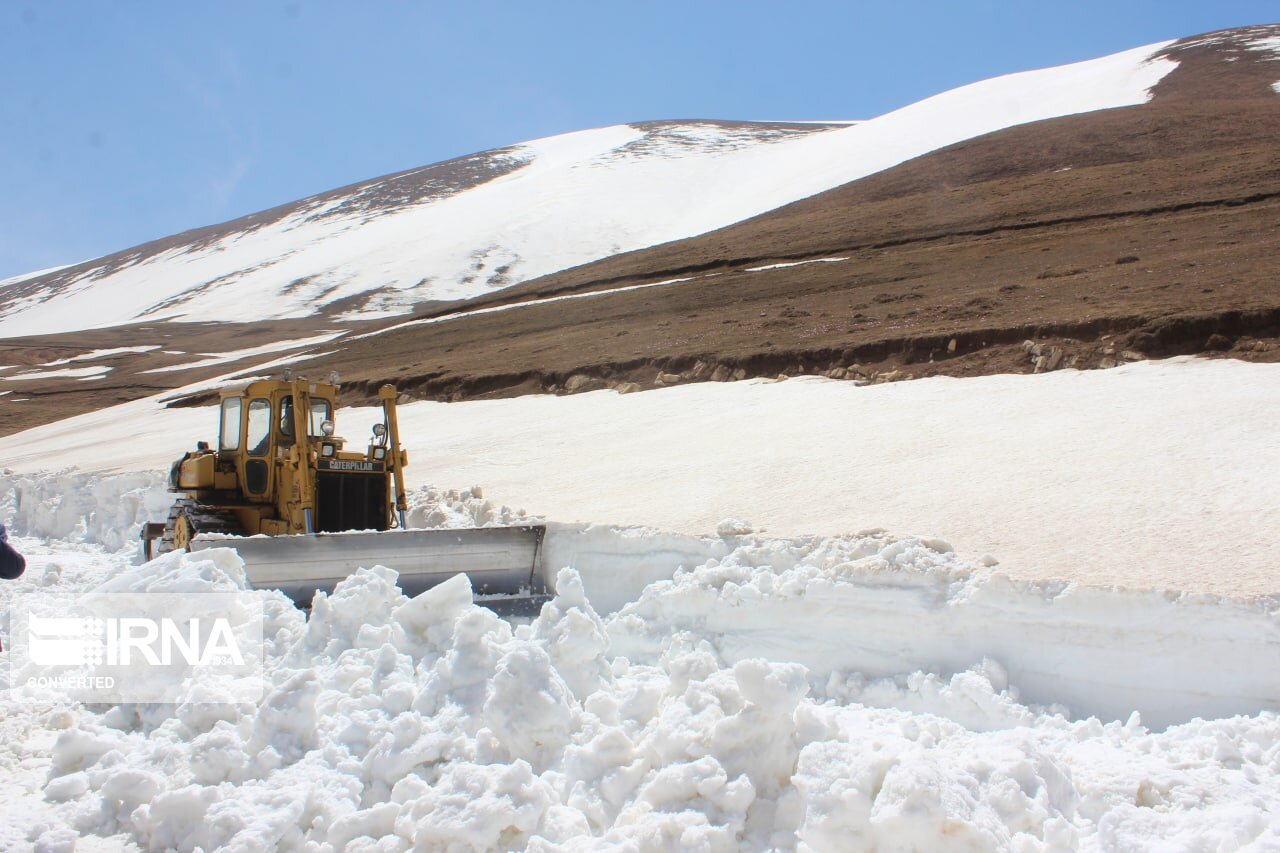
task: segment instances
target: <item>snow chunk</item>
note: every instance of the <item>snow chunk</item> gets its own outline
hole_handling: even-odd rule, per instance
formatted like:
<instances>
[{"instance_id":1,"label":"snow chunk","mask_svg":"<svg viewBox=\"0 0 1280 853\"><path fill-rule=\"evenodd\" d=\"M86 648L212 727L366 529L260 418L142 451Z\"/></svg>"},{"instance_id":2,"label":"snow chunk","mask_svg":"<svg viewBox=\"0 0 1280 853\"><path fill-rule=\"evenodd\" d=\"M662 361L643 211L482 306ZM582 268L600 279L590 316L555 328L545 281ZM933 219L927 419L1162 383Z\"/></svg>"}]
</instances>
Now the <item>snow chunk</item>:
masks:
<instances>
[{"instance_id":1,"label":"snow chunk","mask_svg":"<svg viewBox=\"0 0 1280 853\"><path fill-rule=\"evenodd\" d=\"M716 528L717 535L724 537L748 535L754 532L754 527L749 521L733 518L726 518L717 523Z\"/></svg>"},{"instance_id":2,"label":"snow chunk","mask_svg":"<svg viewBox=\"0 0 1280 853\"><path fill-rule=\"evenodd\" d=\"M194 593L235 592L250 588L243 561L235 550L230 548L211 548L196 552L174 551L109 578L92 588L95 593Z\"/></svg>"}]
</instances>

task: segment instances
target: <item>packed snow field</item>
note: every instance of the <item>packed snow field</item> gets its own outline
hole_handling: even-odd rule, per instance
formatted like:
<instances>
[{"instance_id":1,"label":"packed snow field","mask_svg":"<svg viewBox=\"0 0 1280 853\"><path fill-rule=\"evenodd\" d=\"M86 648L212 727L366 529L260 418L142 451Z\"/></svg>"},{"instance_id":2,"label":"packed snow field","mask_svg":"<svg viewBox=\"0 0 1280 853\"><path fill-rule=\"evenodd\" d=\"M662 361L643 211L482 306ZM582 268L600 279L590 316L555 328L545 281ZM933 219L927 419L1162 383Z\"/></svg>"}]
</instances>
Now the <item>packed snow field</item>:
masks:
<instances>
[{"instance_id":1,"label":"packed snow field","mask_svg":"<svg viewBox=\"0 0 1280 853\"><path fill-rule=\"evenodd\" d=\"M818 377L684 385L622 396L612 391L449 404L419 401L398 407L411 485L482 483L502 499L557 521L638 524L688 534L708 533L726 515L748 518L761 529L780 536L840 535L871 527L945 537L966 558L998 557L1002 571L1024 579L1062 578L1097 585L1173 589L1233 596L1280 593L1280 502L1273 478L1280 465L1280 365L1180 358L1101 370L954 379L943 377L863 387ZM216 412L210 408L164 409L163 396L133 402L0 438L0 463L27 474L69 465L87 472L163 471L198 439L216 440ZM359 445L379 415L372 409L344 409L337 415L338 432ZM256 376L279 371L266 363L249 371Z\"/></svg>"},{"instance_id":2,"label":"packed snow field","mask_svg":"<svg viewBox=\"0 0 1280 853\"><path fill-rule=\"evenodd\" d=\"M57 850L76 849L388 850L931 849L1262 849L1280 846L1280 685L1273 664L1280 649L1280 603L1081 588L1067 583L1025 583L961 559L942 540L877 533L782 540L751 533L748 523L728 519L704 537L598 525L552 525L544 560L559 571L555 599L530 623L512 624L472 604L468 582L460 577L411 600L401 595L388 568L365 569L316 602L309 620L278 594L266 594L266 695L256 703L89 707L44 701L16 689L2 700L3 765L13 780L0 813L0 848ZM0 602L24 592L141 589L196 592L244 589L243 565L231 549L172 555L135 566L133 535L168 502L157 474L4 475L0 519L11 523L31 563L24 579L0 585ZM413 523L426 526L510 523L526 516L476 493L416 490Z\"/></svg>"}]
</instances>

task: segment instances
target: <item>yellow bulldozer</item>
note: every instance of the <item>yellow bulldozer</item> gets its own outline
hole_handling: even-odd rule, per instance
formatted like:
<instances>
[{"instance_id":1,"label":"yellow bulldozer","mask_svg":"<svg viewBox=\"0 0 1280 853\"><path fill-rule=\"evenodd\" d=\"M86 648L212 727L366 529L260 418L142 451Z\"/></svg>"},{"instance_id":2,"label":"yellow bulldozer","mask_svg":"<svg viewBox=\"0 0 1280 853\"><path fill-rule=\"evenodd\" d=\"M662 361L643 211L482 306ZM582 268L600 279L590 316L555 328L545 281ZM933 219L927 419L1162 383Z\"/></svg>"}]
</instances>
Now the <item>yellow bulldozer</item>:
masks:
<instances>
[{"instance_id":1,"label":"yellow bulldozer","mask_svg":"<svg viewBox=\"0 0 1280 853\"><path fill-rule=\"evenodd\" d=\"M169 486L177 496L166 521L146 524L141 533L145 560L175 550L234 547L245 561L247 574L255 588L279 588L301 606L309 606L315 591L327 591L358 568L382 565L397 570L405 594L413 595L460 573L469 574L477 600L497 609L521 609L548 597L541 567L542 525L433 530L407 529L407 499L404 470L409 461L400 441L395 388L387 384L378 391L381 421L374 423L368 446L347 450L347 441L335 434L338 381L314 382L286 373L285 378L257 380L240 389L222 391L219 409L219 437L216 449L203 441L172 465Z\"/></svg>"}]
</instances>

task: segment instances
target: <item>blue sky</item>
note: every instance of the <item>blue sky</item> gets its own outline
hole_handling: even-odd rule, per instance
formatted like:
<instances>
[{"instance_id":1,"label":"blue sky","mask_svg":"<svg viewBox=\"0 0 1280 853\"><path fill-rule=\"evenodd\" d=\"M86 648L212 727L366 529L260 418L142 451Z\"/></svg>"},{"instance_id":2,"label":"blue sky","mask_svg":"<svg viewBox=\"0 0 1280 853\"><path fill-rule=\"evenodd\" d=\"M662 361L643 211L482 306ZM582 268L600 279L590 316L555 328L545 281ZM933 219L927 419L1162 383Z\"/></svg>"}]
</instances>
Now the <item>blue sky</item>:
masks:
<instances>
[{"instance_id":1,"label":"blue sky","mask_svg":"<svg viewBox=\"0 0 1280 853\"><path fill-rule=\"evenodd\" d=\"M0 277L93 257L183 230L228 219L348 183L492 147L581 128L657 118L825 119L870 117L955 86L995 75L1070 62L1208 30L1277 20L1274 3L1252 2L939 2L665 2L319 2L263 0L207 3L5 0L0 12Z\"/></svg>"}]
</instances>

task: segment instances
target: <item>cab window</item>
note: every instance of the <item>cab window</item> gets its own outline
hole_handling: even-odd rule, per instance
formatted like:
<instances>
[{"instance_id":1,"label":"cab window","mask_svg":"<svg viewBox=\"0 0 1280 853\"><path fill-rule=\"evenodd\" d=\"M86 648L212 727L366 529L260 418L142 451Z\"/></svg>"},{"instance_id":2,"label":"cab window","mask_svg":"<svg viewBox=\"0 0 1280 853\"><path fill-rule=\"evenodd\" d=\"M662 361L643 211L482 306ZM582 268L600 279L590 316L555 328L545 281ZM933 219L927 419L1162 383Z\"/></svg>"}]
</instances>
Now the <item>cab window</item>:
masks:
<instances>
[{"instance_id":1,"label":"cab window","mask_svg":"<svg viewBox=\"0 0 1280 853\"><path fill-rule=\"evenodd\" d=\"M241 398L236 397L224 399L222 403L221 414L220 451L236 451L240 445L240 422L242 402Z\"/></svg>"},{"instance_id":2,"label":"cab window","mask_svg":"<svg viewBox=\"0 0 1280 853\"><path fill-rule=\"evenodd\" d=\"M332 420L332 407L328 400L311 400L311 414L309 428L309 433L312 437L321 435L321 424L327 420Z\"/></svg>"},{"instance_id":3,"label":"cab window","mask_svg":"<svg viewBox=\"0 0 1280 853\"><path fill-rule=\"evenodd\" d=\"M281 399L280 407L279 430L282 435L291 438L293 435L294 426L293 413L293 399L290 395Z\"/></svg>"},{"instance_id":4,"label":"cab window","mask_svg":"<svg viewBox=\"0 0 1280 853\"><path fill-rule=\"evenodd\" d=\"M269 446L271 423L271 403L265 399L255 399L250 402L248 409L248 418L246 444L250 455L260 456L267 453Z\"/></svg>"}]
</instances>

